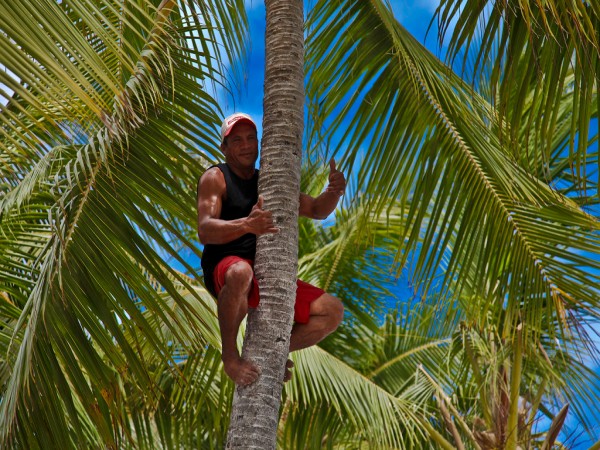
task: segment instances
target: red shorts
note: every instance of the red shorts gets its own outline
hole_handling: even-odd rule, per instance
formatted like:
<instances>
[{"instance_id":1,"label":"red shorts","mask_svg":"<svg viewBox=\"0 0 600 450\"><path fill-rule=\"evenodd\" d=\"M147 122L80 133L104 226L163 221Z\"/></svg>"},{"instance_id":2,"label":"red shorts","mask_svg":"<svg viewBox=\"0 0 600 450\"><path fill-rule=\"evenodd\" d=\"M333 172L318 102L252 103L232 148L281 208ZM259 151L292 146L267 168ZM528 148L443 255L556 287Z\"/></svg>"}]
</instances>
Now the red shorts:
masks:
<instances>
[{"instance_id":1,"label":"red shorts","mask_svg":"<svg viewBox=\"0 0 600 450\"><path fill-rule=\"evenodd\" d=\"M323 290L301 280L297 280L297 285L294 320L299 323L308 323L310 314L310 304L326 292ZM227 256L220 261L214 269L213 276L215 290L218 295L225 283L225 274L230 266L240 261L246 261L252 268L254 263L252 260L246 259L236 256ZM259 303L259 289L257 281L254 276L248 297L248 306L255 309Z\"/></svg>"}]
</instances>

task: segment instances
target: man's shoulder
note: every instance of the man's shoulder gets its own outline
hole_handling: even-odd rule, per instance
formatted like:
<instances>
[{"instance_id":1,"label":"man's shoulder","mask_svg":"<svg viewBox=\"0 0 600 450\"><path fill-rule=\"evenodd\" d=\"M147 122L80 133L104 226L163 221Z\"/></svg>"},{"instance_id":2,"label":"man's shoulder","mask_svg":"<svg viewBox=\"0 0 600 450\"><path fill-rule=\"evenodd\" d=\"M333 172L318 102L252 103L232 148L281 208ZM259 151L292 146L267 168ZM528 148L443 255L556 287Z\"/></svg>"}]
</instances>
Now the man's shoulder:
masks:
<instances>
[{"instance_id":1,"label":"man's shoulder","mask_svg":"<svg viewBox=\"0 0 600 450\"><path fill-rule=\"evenodd\" d=\"M217 166L212 166L205 171L201 176L198 183L198 192L207 188L211 190L215 189L220 190L225 190L226 186L225 176L222 170Z\"/></svg>"},{"instance_id":2,"label":"man's shoulder","mask_svg":"<svg viewBox=\"0 0 600 450\"><path fill-rule=\"evenodd\" d=\"M223 179L224 181L224 171L223 166L222 168L220 164L218 165L214 165L210 167L206 170L205 171L200 178L201 181L203 178L208 179Z\"/></svg>"}]
</instances>

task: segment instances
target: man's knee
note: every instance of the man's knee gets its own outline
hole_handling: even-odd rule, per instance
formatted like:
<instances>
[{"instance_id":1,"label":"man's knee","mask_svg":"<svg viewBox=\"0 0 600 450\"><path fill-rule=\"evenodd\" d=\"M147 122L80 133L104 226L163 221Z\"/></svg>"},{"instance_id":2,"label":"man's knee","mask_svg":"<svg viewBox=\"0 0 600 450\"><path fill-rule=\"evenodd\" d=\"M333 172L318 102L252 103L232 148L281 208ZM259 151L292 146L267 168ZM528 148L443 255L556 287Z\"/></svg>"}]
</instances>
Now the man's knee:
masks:
<instances>
[{"instance_id":1,"label":"man's knee","mask_svg":"<svg viewBox=\"0 0 600 450\"><path fill-rule=\"evenodd\" d=\"M336 297L331 296L331 300L330 305L331 310L332 324L334 324L336 329L340 325L343 320L344 316L344 307L342 301Z\"/></svg>"},{"instance_id":2,"label":"man's knee","mask_svg":"<svg viewBox=\"0 0 600 450\"><path fill-rule=\"evenodd\" d=\"M224 286L236 291L239 290L247 293L250 289L254 274L251 266L246 261L239 261L232 265L228 268L224 278L225 284Z\"/></svg>"},{"instance_id":3,"label":"man's knee","mask_svg":"<svg viewBox=\"0 0 600 450\"><path fill-rule=\"evenodd\" d=\"M340 299L329 294L325 294L323 298L323 307L325 311L325 317L327 318L327 322L328 334L336 330L342 321L344 317L344 308L342 303Z\"/></svg>"}]
</instances>

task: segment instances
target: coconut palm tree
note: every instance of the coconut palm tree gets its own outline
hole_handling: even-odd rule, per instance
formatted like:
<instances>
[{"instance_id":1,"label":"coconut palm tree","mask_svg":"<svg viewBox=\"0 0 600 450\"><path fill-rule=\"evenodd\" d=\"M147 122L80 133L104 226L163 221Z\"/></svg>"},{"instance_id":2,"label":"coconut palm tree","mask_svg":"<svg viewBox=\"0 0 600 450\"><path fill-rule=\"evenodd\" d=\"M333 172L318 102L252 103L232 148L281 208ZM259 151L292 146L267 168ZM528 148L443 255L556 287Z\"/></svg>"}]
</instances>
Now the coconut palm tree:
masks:
<instances>
[{"instance_id":1,"label":"coconut palm tree","mask_svg":"<svg viewBox=\"0 0 600 450\"><path fill-rule=\"evenodd\" d=\"M306 48L308 152L336 151L354 183L338 228L324 229L302 222L300 232L323 240L300 239L300 270L347 301L351 315L335 337L295 356L297 372L284 396L278 443L291 448L320 445L333 448L420 448L434 440L440 446L479 446L493 431L509 448L530 438L531 422L521 422L516 400L553 418L552 400L564 397L591 432L598 396L578 397L597 376L584 370L579 354L598 355L584 332L598 320L598 223L594 214L597 180L591 171L597 161L597 137L587 135L586 126L597 114L597 65L581 63L598 60L593 27L599 16L595 2L564 6L548 2L544 17L526 2L503 12L500 1L481 40L472 37L486 14L477 1L466 1L454 40L484 41L480 67L485 68L499 38L503 46L497 57L488 85L479 76L465 82L429 53L397 23L383 1L314 2L309 11ZM220 370L218 334L212 306L193 267L177 253L180 247L195 249L194 189L202 169L218 158L216 129L222 115L212 88L239 79L246 33L243 2L122 2L92 1L0 3L1 92L0 137L0 290L2 350L0 432L3 448L222 448L232 389ZM386 276L410 272L415 302L381 323ZM497 434L488 423L503 406L504 425ZM566 50L534 59L552 45L553 36ZM553 27L550 14L560 17L562 30ZM570 38L563 30L581 30L578 40ZM511 28L499 25L509 12ZM173 269L176 261L192 278Z\"/></svg>"},{"instance_id":2,"label":"coconut palm tree","mask_svg":"<svg viewBox=\"0 0 600 450\"><path fill-rule=\"evenodd\" d=\"M279 233L257 237L256 260L255 270L261 293L261 304L258 309L250 310L248 328L242 354L244 358L255 362L261 373L258 380L248 387L237 387L233 402L227 449L276 449L281 394L293 322L298 260L298 219L304 107L304 9L302 0L266 0L266 22L264 116L264 129L260 160L259 194L264 196L266 209L272 212L279 229Z\"/></svg>"}]
</instances>

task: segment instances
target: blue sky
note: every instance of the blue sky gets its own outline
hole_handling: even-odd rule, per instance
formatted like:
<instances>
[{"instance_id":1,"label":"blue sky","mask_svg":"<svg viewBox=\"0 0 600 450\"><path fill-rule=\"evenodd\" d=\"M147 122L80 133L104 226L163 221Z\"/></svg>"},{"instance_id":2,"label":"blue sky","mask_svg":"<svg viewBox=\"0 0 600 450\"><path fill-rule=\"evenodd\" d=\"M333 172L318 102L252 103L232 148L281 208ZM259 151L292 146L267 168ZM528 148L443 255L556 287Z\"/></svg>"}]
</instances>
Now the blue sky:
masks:
<instances>
[{"instance_id":1,"label":"blue sky","mask_svg":"<svg viewBox=\"0 0 600 450\"><path fill-rule=\"evenodd\" d=\"M258 127L262 128L262 105L264 73L264 51L265 15L264 2L259 0L246 0L247 11L250 24L251 44L245 81L239 93L233 99L231 96L223 97L221 105L226 115L240 111L246 112L256 119ZM437 35L435 30L431 30L425 42L425 33L439 0L417 0L409 1L391 0L391 5L395 16L411 34L428 47L434 54L439 55L441 51L437 45ZM305 0L306 5L311 0Z\"/></svg>"},{"instance_id":2,"label":"blue sky","mask_svg":"<svg viewBox=\"0 0 600 450\"><path fill-rule=\"evenodd\" d=\"M265 17L264 2L260 0L246 0L247 11L250 24L251 44L244 84L234 97L230 96L223 97L221 106L225 115L240 111L248 113L254 117L259 128L259 134L261 134L264 69L264 45ZM397 20L435 55L442 58L445 52L444 45L438 46L437 31L434 23L426 38L426 32L438 4L440 0L390 0L390 4ZM564 430L567 433L559 437L566 441L571 449L581 449L588 448L593 442L586 439L582 428L576 426L572 420L568 419ZM309 4L310 0L305 0L305 4ZM546 428L542 422L541 429ZM406 297L406 293L399 297Z\"/></svg>"}]
</instances>

